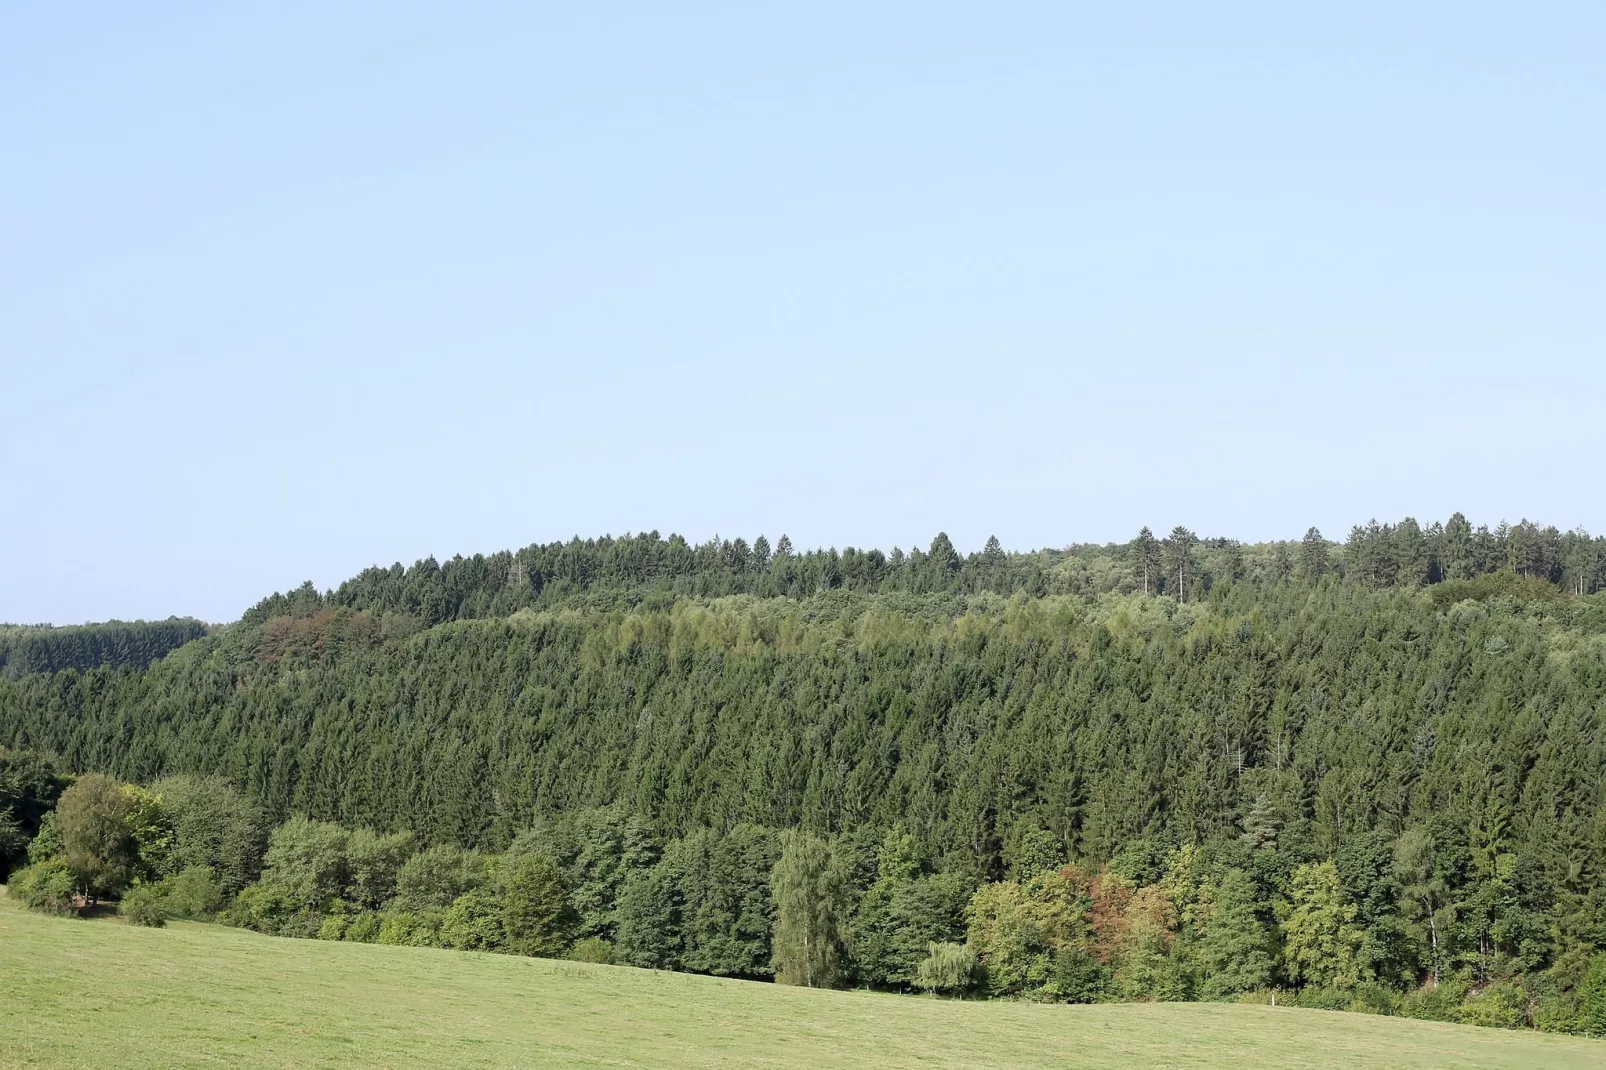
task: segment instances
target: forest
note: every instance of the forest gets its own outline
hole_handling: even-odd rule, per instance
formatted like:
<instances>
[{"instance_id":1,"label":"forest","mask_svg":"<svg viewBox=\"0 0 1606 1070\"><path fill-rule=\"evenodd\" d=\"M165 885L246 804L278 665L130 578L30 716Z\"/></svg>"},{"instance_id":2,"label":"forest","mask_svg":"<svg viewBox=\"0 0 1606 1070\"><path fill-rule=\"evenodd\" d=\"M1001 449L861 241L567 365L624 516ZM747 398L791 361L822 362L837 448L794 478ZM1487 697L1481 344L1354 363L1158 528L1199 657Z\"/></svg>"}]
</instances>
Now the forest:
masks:
<instances>
[{"instance_id":1,"label":"forest","mask_svg":"<svg viewBox=\"0 0 1606 1070\"><path fill-rule=\"evenodd\" d=\"M1357 525L1342 544L1321 536L1257 545L1145 529L1128 544L961 556L941 534L924 551L794 550L789 541L610 537L366 571L329 592L303 584L145 664L116 660L0 675L0 867L36 906L66 911L91 898L118 899L136 921L201 915L284 935L559 955L784 982L1049 1001L1256 999L1572 1032L1606 1032L1606 540L1527 523L1474 529L1459 513L1445 522Z\"/></svg>"},{"instance_id":2,"label":"forest","mask_svg":"<svg viewBox=\"0 0 1606 1070\"><path fill-rule=\"evenodd\" d=\"M51 673L67 669L85 670L101 666L142 669L173 650L208 633L205 625L191 618L173 618L163 621L109 622L67 627L0 625L0 675L15 677L33 673Z\"/></svg>"}]
</instances>

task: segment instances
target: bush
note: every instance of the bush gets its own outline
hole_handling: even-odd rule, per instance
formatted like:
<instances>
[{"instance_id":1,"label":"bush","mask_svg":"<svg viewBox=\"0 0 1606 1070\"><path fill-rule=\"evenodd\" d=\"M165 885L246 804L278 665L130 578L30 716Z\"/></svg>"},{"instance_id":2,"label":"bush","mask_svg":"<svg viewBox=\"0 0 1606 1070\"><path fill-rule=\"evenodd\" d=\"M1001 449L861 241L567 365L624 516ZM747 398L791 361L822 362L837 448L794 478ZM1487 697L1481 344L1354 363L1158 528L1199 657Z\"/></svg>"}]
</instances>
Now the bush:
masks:
<instances>
[{"instance_id":1,"label":"bush","mask_svg":"<svg viewBox=\"0 0 1606 1070\"><path fill-rule=\"evenodd\" d=\"M506 934L500 902L486 890L469 891L454 900L443 916L440 932L441 943L447 947L462 950L498 950L506 943Z\"/></svg>"},{"instance_id":2,"label":"bush","mask_svg":"<svg viewBox=\"0 0 1606 1070\"><path fill-rule=\"evenodd\" d=\"M161 881L159 885L169 917L189 919L211 919L223 908L224 890L211 867L193 866Z\"/></svg>"},{"instance_id":3,"label":"bush","mask_svg":"<svg viewBox=\"0 0 1606 1070\"><path fill-rule=\"evenodd\" d=\"M384 914L375 941L380 944L407 946L440 946L439 936L441 921L439 912L413 912L401 911Z\"/></svg>"},{"instance_id":4,"label":"bush","mask_svg":"<svg viewBox=\"0 0 1606 1070\"><path fill-rule=\"evenodd\" d=\"M1086 950L1069 945L1055 955L1053 961L1053 972L1045 993L1072 1003L1094 1003L1106 992L1109 982L1109 969L1099 964Z\"/></svg>"},{"instance_id":5,"label":"bush","mask_svg":"<svg viewBox=\"0 0 1606 1070\"><path fill-rule=\"evenodd\" d=\"M119 903L118 913L132 924L156 928L165 926L168 916L162 889L156 883L133 886L127 890Z\"/></svg>"},{"instance_id":6,"label":"bush","mask_svg":"<svg viewBox=\"0 0 1606 1070\"><path fill-rule=\"evenodd\" d=\"M1382 1015L1393 1015L1397 1013L1400 1003L1400 995L1393 990L1374 982L1366 982L1357 986L1352 1002L1346 1008L1352 1012Z\"/></svg>"},{"instance_id":7,"label":"bush","mask_svg":"<svg viewBox=\"0 0 1606 1070\"><path fill-rule=\"evenodd\" d=\"M382 924L382 915L376 912L364 912L352 918L344 930L343 939L348 942L369 943L376 943Z\"/></svg>"},{"instance_id":8,"label":"bush","mask_svg":"<svg viewBox=\"0 0 1606 1070\"><path fill-rule=\"evenodd\" d=\"M579 941L573 946L565 957L573 961L603 964L612 964L614 960L612 943L600 937L592 936Z\"/></svg>"},{"instance_id":9,"label":"bush","mask_svg":"<svg viewBox=\"0 0 1606 1070\"><path fill-rule=\"evenodd\" d=\"M483 886L489 877L487 859L478 853L451 846L435 846L413 855L402 864L396 876L396 907L409 910L444 909L461 896Z\"/></svg>"},{"instance_id":10,"label":"bush","mask_svg":"<svg viewBox=\"0 0 1606 1070\"><path fill-rule=\"evenodd\" d=\"M1465 985L1459 981L1447 980L1436 987L1427 986L1406 994L1400 1002L1398 1012L1399 1016L1417 1019L1448 1022L1457 1020L1456 1014L1466 990Z\"/></svg>"},{"instance_id":11,"label":"bush","mask_svg":"<svg viewBox=\"0 0 1606 1070\"><path fill-rule=\"evenodd\" d=\"M1332 988L1307 987L1298 991L1297 1006L1304 1008L1330 1010L1347 1010L1356 999L1356 994L1351 990ZM1293 1005L1294 1001L1290 999L1289 1004Z\"/></svg>"},{"instance_id":12,"label":"bush","mask_svg":"<svg viewBox=\"0 0 1606 1070\"><path fill-rule=\"evenodd\" d=\"M1591 1035L1606 1036L1606 952L1593 957L1576 991L1576 1028Z\"/></svg>"},{"instance_id":13,"label":"bush","mask_svg":"<svg viewBox=\"0 0 1606 1070\"><path fill-rule=\"evenodd\" d=\"M346 915L335 914L325 917L318 930L316 938L320 940L337 941L344 939L350 920Z\"/></svg>"},{"instance_id":14,"label":"bush","mask_svg":"<svg viewBox=\"0 0 1606 1070\"><path fill-rule=\"evenodd\" d=\"M290 892L271 883L258 883L245 888L236 899L224 918L228 923L275 935L289 934L293 928L299 904Z\"/></svg>"},{"instance_id":15,"label":"bush","mask_svg":"<svg viewBox=\"0 0 1606 1070\"><path fill-rule=\"evenodd\" d=\"M977 957L975 952L968 944L942 943L931 943L929 949L928 956L916 966L916 983L930 992L961 993L971 988L975 982L977 970Z\"/></svg>"},{"instance_id":16,"label":"bush","mask_svg":"<svg viewBox=\"0 0 1606 1070\"><path fill-rule=\"evenodd\" d=\"M56 818L56 812L52 810L44 815L41 820L38 832L27 846L27 859L30 864L39 864L64 855L65 847Z\"/></svg>"},{"instance_id":17,"label":"bush","mask_svg":"<svg viewBox=\"0 0 1606 1070\"><path fill-rule=\"evenodd\" d=\"M1521 987L1513 983L1502 983L1490 987L1481 993L1463 1003L1456 1013L1455 1019L1464 1024L1501 1028L1519 1028L1526 1023L1528 1001L1527 996Z\"/></svg>"},{"instance_id":18,"label":"bush","mask_svg":"<svg viewBox=\"0 0 1606 1070\"><path fill-rule=\"evenodd\" d=\"M64 859L57 857L19 869L10 875L9 894L29 908L41 912L62 915L75 914L74 888L73 881Z\"/></svg>"}]
</instances>

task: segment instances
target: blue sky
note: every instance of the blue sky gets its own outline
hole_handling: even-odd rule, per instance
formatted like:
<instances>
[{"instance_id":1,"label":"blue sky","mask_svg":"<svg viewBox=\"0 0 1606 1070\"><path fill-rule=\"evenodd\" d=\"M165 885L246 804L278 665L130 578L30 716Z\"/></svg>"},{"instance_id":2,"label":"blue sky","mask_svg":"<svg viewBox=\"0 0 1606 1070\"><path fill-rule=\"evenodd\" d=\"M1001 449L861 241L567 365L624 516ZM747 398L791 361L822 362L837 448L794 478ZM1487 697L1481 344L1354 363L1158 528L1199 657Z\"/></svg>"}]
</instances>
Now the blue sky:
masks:
<instances>
[{"instance_id":1,"label":"blue sky","mask_svg":"<svg viewBox=\"0 0 1606 1070\"><path fill-rule=\"evenodd\" d=\"M1129 538L1142 523L1261 541L1378 518L1531 519L1606 532L1600 461L1606 453L1606 5L1412 4L813 4L782 14L750 5L9 5L0 15L0 459L10 504L0 528L0 620L64 622L181 613L218 621L303 578L328 586L368 565L627 530L778 537L806 545L924 545L939 528L970 550L995 533L1012 548Z\"/></svg>"}]
</instances>

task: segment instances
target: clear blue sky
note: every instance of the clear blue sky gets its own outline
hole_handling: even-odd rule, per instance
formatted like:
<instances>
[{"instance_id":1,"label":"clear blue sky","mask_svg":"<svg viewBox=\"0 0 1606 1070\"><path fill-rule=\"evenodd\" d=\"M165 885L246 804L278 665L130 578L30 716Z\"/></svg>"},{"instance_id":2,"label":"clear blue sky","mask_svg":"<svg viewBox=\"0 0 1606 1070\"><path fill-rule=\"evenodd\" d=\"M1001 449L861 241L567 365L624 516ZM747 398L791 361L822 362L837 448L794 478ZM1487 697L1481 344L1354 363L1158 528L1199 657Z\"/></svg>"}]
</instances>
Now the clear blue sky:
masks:
<instances>
[{"instance_id":1,"label":"clear blue sky","mask_svg":"<svg viewBox=\"0 0 1606 1070\"><path fill-rule=\"evenodd\" d=\"M328 586L370 564L631 530L793 538L799 545L923 545L941 528L968 550L995 533L1012 548L1129 538L1142 523L1259 540L1401 516L1532 519L1606 531L1606 4L806 4L780 14L757 5L9 4L0 15L0 455L7 506L0 530L0 620L61 622L180 613L227 621L265 593L309 579Z\"/></svg>"}]
</instances>

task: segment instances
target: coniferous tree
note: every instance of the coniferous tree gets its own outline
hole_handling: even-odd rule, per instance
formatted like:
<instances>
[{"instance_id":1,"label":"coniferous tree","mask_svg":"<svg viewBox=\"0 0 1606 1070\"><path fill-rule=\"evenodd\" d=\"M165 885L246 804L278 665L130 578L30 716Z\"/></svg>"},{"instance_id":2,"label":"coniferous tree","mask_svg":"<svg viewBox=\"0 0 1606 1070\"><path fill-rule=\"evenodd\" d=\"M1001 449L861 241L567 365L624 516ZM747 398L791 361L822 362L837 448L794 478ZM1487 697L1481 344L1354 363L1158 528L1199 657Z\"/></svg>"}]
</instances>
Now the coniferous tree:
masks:
<instances>
[{"instance_id":1,"label":"coniferous tree","mask_svg":"<svg viewBox=\"0 0 1606 1070\"><path fill-rule=\"evenodd\" d=\"M1301 542L1300 561L1300 572L1305 579L1312 582L1317 581L1329 571L1329 556L1327 543L1317 528L1313 526L1308 529Z\"/></svg>"},{"instance_id":2,"label":"coniferous tree","mask_svg":"<svg viewBox=\"0 0 1606 1070\"><path fill-rule=\"evenodd\" d=\"M1190 583L1194 574L1193 550L1198 538L1188 529L1180 525L1174 528L1166 544L1168 581L1174 582L1174 593L1179 602L1187 602Z\"/></svg>"},{"instance_id":3,"label":"coniferous tree","mask_svg":"<svg viewBox=\"0 0 1606 1070\"><path fill-rule=\"evenodd\" d=\"M1134 545L1136 560L1136 568L1142 577L1144 595L1157 593L1162 566L1160 546L1148 527L1144 526L1140 530Z\"/></svg>"}]
</instances>

